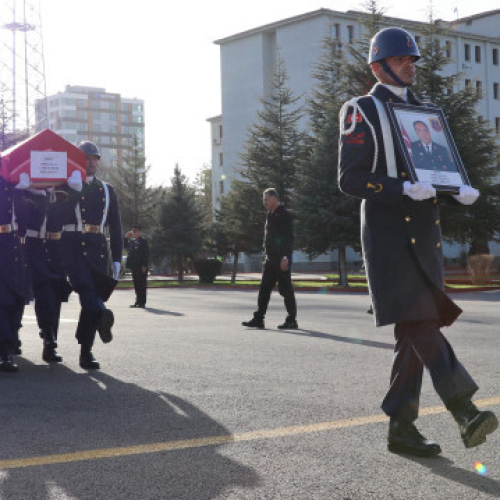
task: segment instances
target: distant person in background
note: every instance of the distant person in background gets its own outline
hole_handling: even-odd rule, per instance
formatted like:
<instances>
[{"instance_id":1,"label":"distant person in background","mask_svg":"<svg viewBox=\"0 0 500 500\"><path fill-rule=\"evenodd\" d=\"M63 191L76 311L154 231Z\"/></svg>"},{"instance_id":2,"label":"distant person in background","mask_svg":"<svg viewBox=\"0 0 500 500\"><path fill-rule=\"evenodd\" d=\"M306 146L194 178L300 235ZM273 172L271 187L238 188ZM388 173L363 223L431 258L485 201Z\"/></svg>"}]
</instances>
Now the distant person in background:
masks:
<instances>
[{"instance_id":1,"label":"distant person in background","mask_svg":"<svg viewBox=\"0 0 500 500\"><path fill-rule=\"evenodd\" d=\"M279 293L283 296L286 309L288 314L284 323L277 327L281 329L297 329L298 325L296 320L297 310L295 297L291 280L291 268L294 236L292 216L279 200L277 191L273 188L267 188L263 194L263 203L268 212L266 218L264 242L265 258L264 267L258 297L258 308L251 320L243 322L243 326L259 328L265 328L264 321L272 291L278 281Z\"/></svg>"},{"instance_id":2,"label":"distant person in background","mask_svg":"<svg viewBox=\"0 0 500 500\"><path fill-rule=\"evenodd\" d=\"M126 267L132 271L133 280L136 297L135 303L129 306L133 308L145 308L147 296L147 281L149 257L149 245L147 239L143 236L142 227L138 225L134 225L126 235L128 239L128 255L126 263Z\"/></svg>"}]
</instances>

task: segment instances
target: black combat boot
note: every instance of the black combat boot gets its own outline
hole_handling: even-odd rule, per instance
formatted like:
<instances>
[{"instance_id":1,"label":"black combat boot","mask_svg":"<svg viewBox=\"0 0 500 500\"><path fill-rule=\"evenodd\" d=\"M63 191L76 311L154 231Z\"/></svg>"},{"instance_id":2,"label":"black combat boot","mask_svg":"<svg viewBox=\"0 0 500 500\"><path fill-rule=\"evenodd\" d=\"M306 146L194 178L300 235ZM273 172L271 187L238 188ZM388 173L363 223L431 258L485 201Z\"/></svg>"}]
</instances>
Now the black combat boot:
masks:
<instances>
[{"instance_id":1,"label":"black combat boot","mask_svg":"<svg viewBox=\"0 0 500 500\"><path fill-rule=\"evenodd\" d=\"M4 354L0 356L0 371L7 372L17 372L18 370L18 366L14 362L9 354Z\"/></svg>"},{"instance_id":2,"label":"black combat boot","mask_svg":"<svg viewBox=\"0 0 500 500\"><path fill-rule=\"evenodd\" d=\"M86 369L100 369L100 365L93 355L90 348L82 346L80 356L79 363L81 368Z\"/></svg>"},{"instance_id":3,"label":"black combat boot","mask_svg":"<svg viewBox=\"0 0 500 500\"><path fill-rule=\"evenodd\" d=\"M464 400L453 405L449 409L458 425L462 439L466 448L470 448L478 446L484 443L487 435L492 433L498 428L498 420L494 413L490 411L481 411L469 400Z\"/></svg>"},{"instance_id":4,"label":"black combat boot","mask_svg":"<svg viewBox=\"0 0 500 500\"><path fill-rule=\"evenodd\" d=\"M265 328L264 318L256 313L255 313L252 319L251 320L242 322L243 326L256 328L263 329Z\"/></svg>"},{"instance_id":5,"label":"black combat boot","mask_svg":"<svg viewBox=\"0 0 500 500\"><path fill-rule=\"evenodd\" d=\"M44 340L43 346L42 358L45 362L52 363L57 363L62 362L63 358L56 352L57 344L55 336L54 331L51 327L42 329L41 335Z\"/></svg>"},{"instance_id":6,"label":"black combat boot","mask_svg":"<svg viewBox=\"0 0 500 500\"><path fill-rule=\"evenodd\" d=\"M395 453L401 453L423 457L434 457L441 453L441 447L436 443L428 440L422 436L413 423L406 420L391 417L389 426L388 441L388 451Z\"/></svg>"},{"instance_id":7,"label":"black combat boot","mask_svg":"<svg viewBox=\"0 0 500 500\"><path fill-rule=\"evenodd\" d=\"M295 318L288 316L283 324L278 325L278 329L298 329L298 324Z\"/></svg>"},{"instance_id":8,"label":"black combat boot","mask_svg":"<svg viewBox=\"0 0 500 500\"><path fill-rule=\"evenodd\" d=\"M108 309L104 309L101 314L98 327L98 332L101 339L103 343L107 343L111 342L113 338L111 329L114 323L114 315L112 311Z\"/></svg>"}]
</instances>

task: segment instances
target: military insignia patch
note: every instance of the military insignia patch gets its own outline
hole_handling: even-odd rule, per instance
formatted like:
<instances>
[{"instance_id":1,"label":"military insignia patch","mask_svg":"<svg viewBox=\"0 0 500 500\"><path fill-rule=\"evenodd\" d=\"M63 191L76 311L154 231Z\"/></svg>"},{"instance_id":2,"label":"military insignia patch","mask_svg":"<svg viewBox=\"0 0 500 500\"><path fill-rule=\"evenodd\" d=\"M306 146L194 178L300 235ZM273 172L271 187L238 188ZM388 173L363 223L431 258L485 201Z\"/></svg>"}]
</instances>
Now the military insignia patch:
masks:
<instances>
[{"instance_id":1,"label":"military insignia patch","mask_svg":"<svg viewBox=\"0 0 500 500\"><path fill-rule=\"evenodd\" d=\"M433 117L429 118L432 129L437 132L442 132L442 126L440 120L437 118L431 118Z\"/></svg>"},{"instance_id":2,"label":"military insignia patch","mask_svg":"<svg viewBox=\"0 0 500 500\"><path fill-rule=\"evenodd\" d=\"M407 37L407 46L410 47L412 46L410 45L412 45L409 37Z\"/></svg>"},{"instance_id":3,"label":"military insignia patch","mask_svg":"<svg viewBox=\"0 0 500 500\"><path fill-rule=\"evenodd\" d=\"M373 54L376 55L377 55L379 51L379 47L378 46L374 46L372 50Z\"/></svg>"}]
</instances>

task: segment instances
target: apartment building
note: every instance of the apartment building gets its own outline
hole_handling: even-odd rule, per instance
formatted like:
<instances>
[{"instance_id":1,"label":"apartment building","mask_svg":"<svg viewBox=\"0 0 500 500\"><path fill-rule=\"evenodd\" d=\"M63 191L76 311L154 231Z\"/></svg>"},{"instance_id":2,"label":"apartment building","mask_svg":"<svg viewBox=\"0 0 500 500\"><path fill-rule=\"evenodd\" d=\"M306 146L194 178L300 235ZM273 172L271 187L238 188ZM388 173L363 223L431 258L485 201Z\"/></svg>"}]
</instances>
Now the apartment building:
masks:
<instances>
[{"instance_id":1,"label":"apartment building","mask_svg":"<svg viewBox=\"0 0 500 500\"><path fill-rule=\"evenodd\" d=\"M310 94L315 82L311 75L319 58L324 38L330 36L338 38L344 49L362 34L363 27L360 20L364 13L354 11L340 12L327 9L317 10L238 33L215 41L220 48L222 114L217 119L218 125L211 128L213 149L218 153L213 155L213 199L215 208L220 196L231 188L231 180L237 176L237 169L242 167L240 158L250 125L255 122L261 104L260 98L268 93L270 79L278 57L283 61L289 78L287 85L304 101ZM484 119L490 121L500 140L500 68L499 64L500 40L498 29L500 22L500 9L448 22L438 21L448 31L440 43L450 60L443 73L448 75L461 73L462 77L457 89L467 85L473 85L481 95L478 111ZM422 29L426 23L405 19L385 17L386 26L399 26L413 34L418 42L422 40ZM348 257L351 261L360 257L352 253ZM336 261L336 256L326 256L327 260ZM448 249L452 253L460 252L460 248ZM301 124L305 128L307 124L307 115Z\"/></svg>"},{"instance_id":2,"label":"apartment building","mask_svg":"<svg viewBox=\"0 0 500 500\"><path fill-rule=\"evenodd\" d=\"M84 140L89 140L97 144L101 152L101 160L106 166L116 167L131 152L134 142L144 151L145 147L145 137L144 130L145 124L144 101L139 99L122 97L119 93L112 93L103 88L67 85L63 91L36 102L36 114L40 114L46 108L48 119L48 127L75 145Z\"/></svg>"}]
</instances>

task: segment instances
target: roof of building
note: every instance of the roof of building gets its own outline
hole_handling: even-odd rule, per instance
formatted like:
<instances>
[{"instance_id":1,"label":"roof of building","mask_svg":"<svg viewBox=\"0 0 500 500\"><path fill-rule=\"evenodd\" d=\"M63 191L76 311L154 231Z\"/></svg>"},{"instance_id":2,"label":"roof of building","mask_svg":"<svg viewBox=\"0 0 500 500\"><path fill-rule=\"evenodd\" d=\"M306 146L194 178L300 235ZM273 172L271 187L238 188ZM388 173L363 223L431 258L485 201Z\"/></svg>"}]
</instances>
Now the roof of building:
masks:
<instances>
[{"instance_id":1,"label":"roof of building","mask_svg":"<svg viewBox=\"0 0 500 500\"><path fill-rule=\"evenodd\" d=\"M495 9L497 10L492 10L470 16L465 17L456 19L457 20L452 21L452 24L461 23L467 22L486 17L488 17L500 14L500 9Z\"/></svg>"},{"instance_id":2,"label":"roof of building","mask_svg":"<svg viewBox=\"0 0 500 500\"><path fill-rule=\"evenodd\" d=\"M335 11L327 8L321 8L316 10L305 13L260 26L219 39L215 40L214 43L220 45L240 39L244 38L251 35L273 30L287 25L325 15L334 16L338 18L352 19L357 20L361 17L370 15L369 13L361 11L349 10L346 12ZM453 26L457 35L460 29L460 25L472 20L496 15L500 13L500 9L498 9L458 19L453 21L437 20L435 21ZM399 26L402 24L409 27L417 27L427 23L424 21L417 21L415 20L384 16L386 22L383 24L388 24L394 21L395 25ZM499 37L494 37L480 33L464 33L468 36L478 36L485 39L496 39Z\"/></svg>"}]
</instances>

